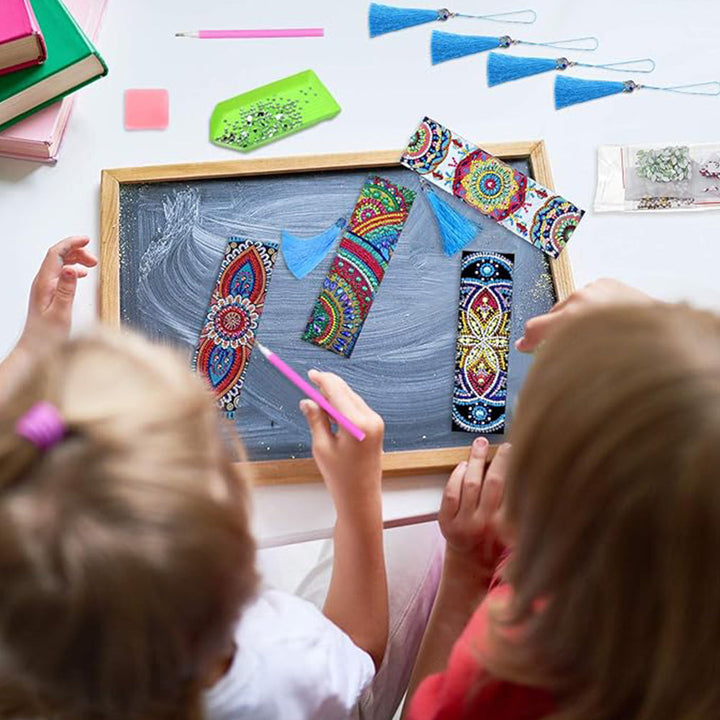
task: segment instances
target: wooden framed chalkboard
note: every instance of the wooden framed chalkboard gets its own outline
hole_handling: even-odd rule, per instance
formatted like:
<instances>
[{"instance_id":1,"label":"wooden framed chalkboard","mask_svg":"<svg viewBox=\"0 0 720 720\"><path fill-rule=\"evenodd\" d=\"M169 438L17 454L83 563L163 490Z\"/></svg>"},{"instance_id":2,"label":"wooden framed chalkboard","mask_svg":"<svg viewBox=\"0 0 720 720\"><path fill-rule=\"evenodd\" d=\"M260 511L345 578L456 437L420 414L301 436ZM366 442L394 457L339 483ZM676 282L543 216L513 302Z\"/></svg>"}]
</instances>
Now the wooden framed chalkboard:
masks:
<instances>
[{"instance_id":1,"label":"wooden framed chalkboard","mask_svg":"<svg viewBox=\"0 0 720 720\"><path fill-rule=\"evenodd\" d=\"M279 242L281 229L305 238L321 232L352 209L366 175L376 172L412 189L419 189L419 176L399 165L400 152L376 152L114 169L102 172L100 315L104 323L129 325L155 339L175 345L191 359L228 237L238 237ZM417 198L351 359L346 359L303 341L300 337L334 253L302 280L294 279L279 256L270 284L257 338L302 372L313 367L340 373L384 416L386 423L384 470L387 475L445 472L465 457L472 435L452 431L450 420L460 266L460 254L448 258L442 253L437 227L424 200ZM255 351L249 364L236 424L247 448L256 483L267 484L320 480L310 454L310 436L297 405L300 395ZM567 252L556 261L452 197L454 207L479 225L482 233L466 248L515 253L511 341L518 337L527 319L548 310L556 300L565 298L574 288ZM543 142L518 142L482 146L552 189L553 183ZM510 347L508 385L508 417L511 424L515 399L532 360ZM502 436L490 436L491 443L502 442Z\"/></svg>"}]
</instances>

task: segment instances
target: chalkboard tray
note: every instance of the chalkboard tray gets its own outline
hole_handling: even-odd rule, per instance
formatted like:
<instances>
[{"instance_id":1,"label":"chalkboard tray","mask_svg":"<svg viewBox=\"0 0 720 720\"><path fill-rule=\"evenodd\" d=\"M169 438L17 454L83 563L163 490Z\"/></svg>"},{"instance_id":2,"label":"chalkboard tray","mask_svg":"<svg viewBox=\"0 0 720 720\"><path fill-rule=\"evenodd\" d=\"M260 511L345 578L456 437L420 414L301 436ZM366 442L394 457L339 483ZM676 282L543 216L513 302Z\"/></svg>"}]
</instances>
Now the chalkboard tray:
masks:
<instances>
[{"instance_id":1,"label":"chalkboard tray","mask_svg":"<svg viewBox=\"0 0 720 720\"><path fill-rule=\"evenodd\" d=\"M352 208L365 177L372 171L419 191L419 176L399 165L400 152L376 152L114 169L102 172L100 316L105 323L129 325L152 338L178 347L191 360L227 239L232 236L279 242L282 229L304 238L321 232ZM452 430L450 420L460 263L460 254L447 258L442 252L437 228L425 201L420 197L411 213L351 359L345 359L299 339L334 253L302 280L294 279L279 256L270 285L257 338L301 372L313 367L340 373L386 420L384 470L387 475L445 472L465 457L472 435ZM256 352L252 353L236 423L248 452L255 480L259 484L314 481L320 479L310 455L310 435L297 405L300 395ZM450 197L453 206L481 226L481 235L467 248L515 253L511 343L521 334L524 323L570 293L574 289L567 252L555 261L492 221ZM552 177L542 141L481 145L552 190ZM532 360L511 347L508 380L508 425L512 422L515 399ZM503 435L493 435L490 442L502 442Z\"/></svg>"}]
</instances>

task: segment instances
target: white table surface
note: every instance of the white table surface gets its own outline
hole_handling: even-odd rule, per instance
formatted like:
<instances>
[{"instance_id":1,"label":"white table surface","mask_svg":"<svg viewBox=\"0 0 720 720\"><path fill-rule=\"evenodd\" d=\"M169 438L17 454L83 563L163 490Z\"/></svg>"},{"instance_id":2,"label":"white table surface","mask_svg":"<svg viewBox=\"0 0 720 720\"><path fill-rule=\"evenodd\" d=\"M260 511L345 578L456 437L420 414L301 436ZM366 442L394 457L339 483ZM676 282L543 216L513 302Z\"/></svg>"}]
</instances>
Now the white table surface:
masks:
<instances>
[{"instance_id":1,"label":"white table surface","mask_svg":"<svg viewBox=\"0 0 720 720\"><path fill-rule=\"evenodd\" d=\"M432 67L429 60L430 28L541 41L584 35L598 35L602 47L595 53L578 53L578 59L605 62L650 56L657 61L654 85L720 79L720 4L715 0L607 0L600 2L569 0L518 0L514 3L486 0L454 0L451 9L471 13L534 7L540 16L535 26L511 26L468 20L422 26L369 40L367 28L367 0L274 0L265 3L242 0L110 0L98 45L110 67L109 76L79 93L57 166L0 159L0 234L3 250L3 280L0 284L0 353L10 349L23 323L27 290L47 246L68 234L89 234L96 248L99 228L99 181L101 168L242 158L208 143L208 119L216 102L307 68L313 68L342 105L342 113L331 121L256 151L251 157L402 148L419 119L426 113L478 143L545 138L557 189L580 206L591 209L595 186L595 157L597 145L663 142L707 142L720 140L720 98L696 98L649 92L605 99L557 112L552 107L552 74L488 89L485 82L485 56L475 56ZM568 248L578 286L603 275L618 278L666 300L682 299L720 311L720 212L596 216L590 210ZM332 525L333 510L321 486L261 488L256 495L258 532L264 537ZM124 89L162 87L170 91L170 126L165 132L125 132L122 121ZM325 39L204 41L174 38L175 31L205 28L325 26ZM388 482L385 497L386 518L422 513L437 508L442 478L414 478ZM76 306L76 328L91 324L96 312L94 280L83 281ZM563 54L519 47L513 54L556 56ZM575 75L617 80L626 76L577 71ZM434 7L434 0L405 0L404 5Z\"/></svg>"}]
</instances>

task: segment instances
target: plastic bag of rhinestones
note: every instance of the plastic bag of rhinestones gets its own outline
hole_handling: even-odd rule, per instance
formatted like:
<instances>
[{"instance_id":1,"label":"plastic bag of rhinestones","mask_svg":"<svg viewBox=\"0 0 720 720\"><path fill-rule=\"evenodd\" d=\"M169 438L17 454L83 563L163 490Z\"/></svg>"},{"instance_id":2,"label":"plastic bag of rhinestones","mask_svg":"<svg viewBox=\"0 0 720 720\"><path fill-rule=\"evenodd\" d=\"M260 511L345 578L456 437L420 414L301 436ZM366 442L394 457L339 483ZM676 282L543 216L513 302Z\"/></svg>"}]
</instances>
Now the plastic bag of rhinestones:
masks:
<instances>
[{"instance_id":1,"label":"plastic bag of rhinestones","mask_svg":"<svg viewBox=\"0 0 720 720\"><path fill-rule=\"evenodd\" d=\"M693 199L693 178L696 172L695 163L691 156L689 147L685 145L670 146L656 148L625 148L624 156L625 174L625 200L645 200L649 198Z\"/></svg>"},{"instance_id":2,"label":"plastic bag of rhinestones","mask_svg":"<svg viewBox=\"0 0 720 720\"><path fill-rule=\"evenodd\" d=\"M630 211L704 210L720 208L720 143L696 144L678 143L657 145L621 146L602 146L598 147L597 178L597 187L594 205L595 212Z\"/></svg>"}]
</instances>

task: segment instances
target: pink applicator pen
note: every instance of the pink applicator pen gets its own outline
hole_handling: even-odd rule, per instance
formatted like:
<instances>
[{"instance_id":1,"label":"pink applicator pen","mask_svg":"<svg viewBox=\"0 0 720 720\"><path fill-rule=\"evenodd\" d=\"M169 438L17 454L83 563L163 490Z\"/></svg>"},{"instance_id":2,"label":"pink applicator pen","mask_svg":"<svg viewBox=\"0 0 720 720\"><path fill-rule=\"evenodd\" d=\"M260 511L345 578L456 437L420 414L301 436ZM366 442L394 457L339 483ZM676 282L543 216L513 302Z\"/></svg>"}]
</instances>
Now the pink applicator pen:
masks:
<instances>
[{"instance_id":1,"label":"pink applicator pen","mask_svg":"<svg viewBox=\"0 0 720 720\"><path fill-rule=\"evenodd\" d=\"M256 340L255 344L264 356L277 370L324 410L338 425L346 430L359 441L365 440L365 433L343 414L328 402L324 396L274 353Z\"/></svg>"},{"instance_id":2,"label":"pink applicator pen","mask_svg":"<svg viewBox=\"0 0 720 720\"><path fill-rule=\"evenodd\" d=\"M277 38L297 38L320 37L324 36L324 28L282 28L280 29L252 29L230 30L203 30L183 32L179 32L174 35L177 37L184 37L202 39L254 39Z\"/></svg>"}]
</instances>

